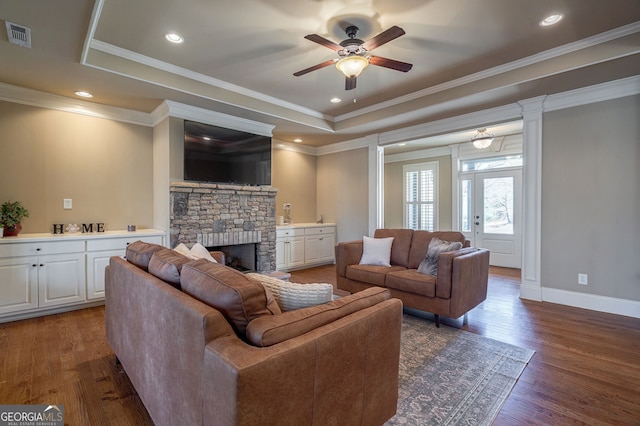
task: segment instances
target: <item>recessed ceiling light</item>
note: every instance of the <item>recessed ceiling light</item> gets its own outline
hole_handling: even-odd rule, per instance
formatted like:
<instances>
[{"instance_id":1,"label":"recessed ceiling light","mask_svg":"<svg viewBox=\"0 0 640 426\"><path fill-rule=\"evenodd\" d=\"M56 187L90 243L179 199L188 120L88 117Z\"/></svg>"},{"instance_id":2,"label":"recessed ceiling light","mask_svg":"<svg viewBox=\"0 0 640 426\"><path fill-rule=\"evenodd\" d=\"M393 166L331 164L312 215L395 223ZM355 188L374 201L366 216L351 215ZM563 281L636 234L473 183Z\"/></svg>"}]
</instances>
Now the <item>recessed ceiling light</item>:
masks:
<instances>
[{"instance_id":1,"label":"recessed ceiling light","mask_svg":"<svg viewBox=\"0 0 640 426\"><path fill-rule=\"evenodd\" d=\"M169 33L165 34L165 39L172 43L179 44L183 42L184 40L184 38L178 34L174 33Z\"/></svg>"},{"instance_id":2,"label":"recessed ceiling light","mask_svg":"<svg viewBox=\"0 0 640 426\"><path fill-rule=\"evenodd\" d=\"M396 145L400 146L404 146L407 144L405 143L399 143Z\"/></svg>"},{"instance_id":3,"label":"recessed ceiling light","mask_svg":"<svg viewBox=\"0 0 640 426\"><path fill-rule=\"evenodd\" d=\"M539 25L542 26L551 26L558 23L559 22L563 19L563 15L561 14L552 14L547 17L541 21L540 21Z\"/></svg>"},{"instance_id":4,"label":"recessed ceiling light","mask_svg":"<svg viewBox=\"0 0 640 426\"><path fill-rule=\"evenodd\" d=\"M293 140L295 141L294 142L298 143L302 142L302 139L298 138L297 138Z\"/></svg>"},{"instance_id":5,"label":"recessed ceiling light","mask_svg":"<svg viewBox=\"0 0 640 426\"><path fill-rule=\"evenodd\" d=\"M211 138L207 136L204 136L203 139L208 141L212 139Z\"/></svg>"},{"instance_id":6,"label":"recessed ceiling light","mask_svg":"<svg viewBox=\"0 0 640 426\"><path fill-rule=\"evenodd\" d=\"M90 93L85 91L77 91L74 93L78 96L86 98L91 98L94 96Z\"/></svg>"},{"instance_id":7,"label":"recessed ceiling light","mask_svg":"<svg viewBox=\"0 0 640 426\"><path fill-rule=\"evenodd\" d=\"M330 102L335 103L337 103L341 102L341 99L337 97L335 97L331 99Z\"/></svg>"}]
</instances>

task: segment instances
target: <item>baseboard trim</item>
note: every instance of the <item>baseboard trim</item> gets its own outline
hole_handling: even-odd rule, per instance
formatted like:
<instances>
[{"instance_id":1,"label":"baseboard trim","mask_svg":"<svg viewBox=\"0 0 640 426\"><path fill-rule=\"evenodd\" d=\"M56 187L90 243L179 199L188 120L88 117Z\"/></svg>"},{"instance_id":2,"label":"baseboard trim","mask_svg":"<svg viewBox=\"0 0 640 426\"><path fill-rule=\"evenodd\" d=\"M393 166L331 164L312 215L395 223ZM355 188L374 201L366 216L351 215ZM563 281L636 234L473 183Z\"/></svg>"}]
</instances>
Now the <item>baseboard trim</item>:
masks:
<instances>
[{"instance_id":1,"label":"baseboard trim","mask_svg":"<svg viewBox=\"0 0 640 426\"><path fill-rule=\"evenodd\" d=\"M636 318L640 318L640 301L636 301L603 296L544 287L541 290L542 301L597 311ZM521 287L521 298L523 292Z\"/></svg>"},{"instance_id":2,"label":"baseboard trim","mask_svg":"<svg viewBox=\"0 0 640 426\"><path fill-rule=\"evenodd\" d=\"M538 301L542 301L542 292L540 286L532 285L521 284L520 289L520 298L529 300Z\"/></svg>"}]
</instances>

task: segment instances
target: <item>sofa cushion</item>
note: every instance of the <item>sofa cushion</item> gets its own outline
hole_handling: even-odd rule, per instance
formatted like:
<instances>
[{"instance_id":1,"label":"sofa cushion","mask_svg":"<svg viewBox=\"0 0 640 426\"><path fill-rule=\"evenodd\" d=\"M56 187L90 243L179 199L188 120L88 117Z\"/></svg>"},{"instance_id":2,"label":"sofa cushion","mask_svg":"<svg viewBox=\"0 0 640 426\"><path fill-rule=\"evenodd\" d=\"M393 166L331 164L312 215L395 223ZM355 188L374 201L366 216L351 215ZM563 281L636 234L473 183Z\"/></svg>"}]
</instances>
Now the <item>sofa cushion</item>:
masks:
<instances>
[{"instance_id":1,"label":"sofa cushion","mask_svg":"<svg viewBox=\"0 0 640 426\"><path fill-rule=\"evenodd\" d=\"M374 238L379 238L394 237L391 252L391 257L390 261L391 265L395 265L402 266L406 268L408 265L409 254L412 242L412 238L414 231L411 229L377 229L374 234Z\"/></svg>"},{"instance_id":2,"label":"sofa cushion","mask_svg":"<svg viewBox=\"0 0 640 426\"><path fill-rule=\"evenodd\" d=\"M421 295L428 297L435 297L436 291L436 277L430 275L426 275L418 272L414 269L405 269L407 270L391 272L386 276L386 287L388 288Z\"/></svg>"},{"instance_id":3,"label":"sofa cushion","mask_svg":"<svg viewBox=\"0 0 640 426\"><path fill-rule=\"evenodd\" d=\"M405 270L406 268L399 266L383 267L385 266L359 265L349 265L346 269L346 277L352 280L364 282L368 284L384 287L386 274L394 271Z\"/></svg>"},{"instance_id":4,"label":"sofa cushion","mask_svg":"<svg viewBox=\"0 0 640 426\"><path fill-rule=\"evenodd\" d=\"M163 247L163 248L154 252L148 264L148 272L158 278L180 289L180 275L183 265L193 260L173 250Z\"/></svg>"},{"instance_id":5,"label":"sofa cushion","mask_svg":"<svg viewBox=\"0 0 640 426\"><path fill-rule=\"evenodd\" d=\"M129 244L126 248L125 257L127 261L144 270L144 271L148 271L148 266L153 253L164 248L163 246L156 244L144 242L139 240Z\"/></svg>"},{"instance_id":6,"label":"sofa cushion","mask_svg":"<svg viewBox=\"0 0 640 426\"><path fill-rule=\"evenodd\" d=\"M270 346L304 334L343 317L389 299L390 295L387 289L372 287L334 301L320 305L284 313L280 315L268 317L261 317L250 322L247 328L247 340L257 346Z\"/></svg>"},{"instance_id":7,"label":"sofa cushion","mask_svg":"<svg viewBox=\"0 0 640 426\"><path fill-rule=\"evenodd\" d=\"M281 312L276 302L263 285L256 281L233 269L217 263L213 263L204 259L200 259L185 264L182 269L180 283L184 292L220 311L230 323L240 337L245 335L247 325L252 320L259 317L280 314Z\"/></svg>"},{"instance_id":8,"label":"sofa cushion","mask_svg":"<svg viewBox=\"0 0 640 426\"><path fill-rule=\"evenodd\" d=\"M390 263L391 249L394 239L393 237L383 238L372 238L365 236L363 238L363 252L359 264L364 265L368 265L391 266Z\"/></svg>"},{"instance_id":9,"label":"sofa cushion","mask_svg":"<svg viewBox=\"0 0 640 426\"><path fill-rule=\"evenodd\" d=\"M248 273L247 276L259 282L267 288L274 297L280 308L284 312L321 304L329 302L333 300L333 291L334 289L332 284L322 283L300 284L287 282L277 278L262 274L256 273Z\"/></svg>"},{"instance_id":10,"label":"sofa cushion","mask_svg":"<svg viewBox=\"0 0 640 426\"><path fill-rule=\"evenodd\" d=\"M453 242L440 240L439 238L434 236L431 240L424 260L422 261L417 269L417 272L424 274L435 276L437 273L438 258L441 253L455 251L462 248L462 243L458 241Z\"/></svg>"}]
</instances>

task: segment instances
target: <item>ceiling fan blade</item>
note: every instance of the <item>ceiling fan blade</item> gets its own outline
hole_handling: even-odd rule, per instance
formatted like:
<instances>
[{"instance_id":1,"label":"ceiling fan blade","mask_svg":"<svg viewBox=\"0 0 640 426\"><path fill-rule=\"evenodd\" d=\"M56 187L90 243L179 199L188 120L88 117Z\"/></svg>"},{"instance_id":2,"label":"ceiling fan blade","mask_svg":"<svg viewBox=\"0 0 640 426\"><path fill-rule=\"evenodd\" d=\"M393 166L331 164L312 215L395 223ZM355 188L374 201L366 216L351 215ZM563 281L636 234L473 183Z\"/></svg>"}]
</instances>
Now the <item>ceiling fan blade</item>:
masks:
<instances>
[{"instance_id":1,"label":"ceiling fan blade","mask_svg":"<svg viewBox=\"0 0 640 426\"><path fill-rule=\"evenodd\" d=\"M310 34L304 37L304 38L319 44L335 51L339 51L343 49L344 48L340 45L321 36L316 34Z\"/></svg>"},{"instance_id":2,"label":"ceiling fan blade","mask_svg":"<svg viewBox=\"0 0 640 426\"><path fill-rule=\"evenodd\" d=\"M329 60L324 62L305 69L304 69L293 74L295 76L300 76L316 70L319 69L326 67L335 63L335 60Z\"/></svg>"},{"instance_id":3,"label":"ceiling fan blade","mask_svg":"<svg viewBox=\"0 0 640 426\"><path fill-rule=\"evenodd\" d=\"M356 77L346 77L345 84L345 90L351 90L356 88Z\"/></svg>"},{"instance_id":4,"label":"ceiling fan blade","mask_svg":"<svg viewBox=\"0 0 640 426\"><path fill-rule=\"evenodd\" d=\"M397 26L394 26L390 28L375 36L371 39L363 43L362 47L369 51L370 51L399 37L405 34L405 31L401 28Z\"/></svg>"},{"instance_id":5,"label":"ceiling fan blade","mask_svg":"<svg viewBox=\"0 0 640 426\"><path fill-rule=\"evenodd\" d=\"M381 57L377 56L369 56L369 62L370 64L387 68L403 72L407 72L411 69L413 65L409 63L399 61Z\"/></svg>"}]
</instances>

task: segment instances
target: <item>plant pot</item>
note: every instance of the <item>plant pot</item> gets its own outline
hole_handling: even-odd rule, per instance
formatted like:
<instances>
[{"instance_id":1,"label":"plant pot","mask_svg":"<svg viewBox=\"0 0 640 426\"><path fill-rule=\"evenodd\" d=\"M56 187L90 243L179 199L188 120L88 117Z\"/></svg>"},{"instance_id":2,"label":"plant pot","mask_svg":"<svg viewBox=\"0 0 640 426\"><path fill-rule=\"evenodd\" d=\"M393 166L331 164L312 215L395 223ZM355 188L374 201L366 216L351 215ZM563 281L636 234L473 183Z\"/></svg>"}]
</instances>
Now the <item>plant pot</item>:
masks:
<instances>
[{"instance_id":1,"label":"plant pot","mask_svg":"<svg viewBox=\"0 0 640 426\"><path fill-rule=\"evenodd\" d=\"M3 231L3 235L4 237L13 236L17 236L21 230L23 226L19 223L14 226L5 226Z\"/></svg>"}]
</instances>

